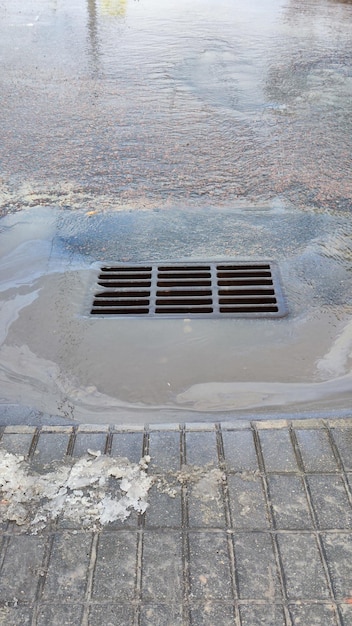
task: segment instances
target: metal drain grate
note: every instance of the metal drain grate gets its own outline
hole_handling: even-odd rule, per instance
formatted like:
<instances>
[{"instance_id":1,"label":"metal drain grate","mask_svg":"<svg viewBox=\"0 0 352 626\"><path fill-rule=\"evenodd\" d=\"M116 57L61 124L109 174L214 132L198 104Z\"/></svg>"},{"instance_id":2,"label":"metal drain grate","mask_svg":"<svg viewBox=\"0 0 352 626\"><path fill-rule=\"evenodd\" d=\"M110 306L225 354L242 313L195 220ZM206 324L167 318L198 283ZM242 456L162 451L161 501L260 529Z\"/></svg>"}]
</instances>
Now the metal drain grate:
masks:
<instances>
[{"instance_id":1,"label":"metal drain grate","mask_svg":"<svg viewBox=\"0 0 352 626\"><path fill-rule=\"evenodd\" d=\"M161 265L119 265L101 268L97 283L100 290L95 294L91 314L103 316L154 316L177 317L281 317L288 314L281 289L277 265L271 262L250 262L232 261L223 263L176 263Z\"/></svg>"}]
</instances>

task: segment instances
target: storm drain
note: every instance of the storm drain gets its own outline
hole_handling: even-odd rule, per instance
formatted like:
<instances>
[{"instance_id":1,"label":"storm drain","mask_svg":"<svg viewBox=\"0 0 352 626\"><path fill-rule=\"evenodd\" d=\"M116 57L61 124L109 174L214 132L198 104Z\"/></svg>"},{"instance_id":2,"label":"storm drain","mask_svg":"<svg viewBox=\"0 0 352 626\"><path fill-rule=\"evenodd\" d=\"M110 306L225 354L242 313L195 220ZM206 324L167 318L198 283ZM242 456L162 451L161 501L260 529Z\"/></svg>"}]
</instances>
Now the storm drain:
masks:
<instances>
[{"instance_id":1,"label":"storm drain","mask_svg":"<svg viewBox=\"0 0 352 626\"><path fill-rule=\"evenodd\" d=\"M153 264L139 265L118 265L101 268L97 282L99 292L95 293L91 314L101 316L148 316L213 318L214 317L281 317L288 314L281 288L278 269L274 262L242 262L234 261L224 263L192 263L188 264L174 263L158 265Z\"/></svg>"}]
</instances>

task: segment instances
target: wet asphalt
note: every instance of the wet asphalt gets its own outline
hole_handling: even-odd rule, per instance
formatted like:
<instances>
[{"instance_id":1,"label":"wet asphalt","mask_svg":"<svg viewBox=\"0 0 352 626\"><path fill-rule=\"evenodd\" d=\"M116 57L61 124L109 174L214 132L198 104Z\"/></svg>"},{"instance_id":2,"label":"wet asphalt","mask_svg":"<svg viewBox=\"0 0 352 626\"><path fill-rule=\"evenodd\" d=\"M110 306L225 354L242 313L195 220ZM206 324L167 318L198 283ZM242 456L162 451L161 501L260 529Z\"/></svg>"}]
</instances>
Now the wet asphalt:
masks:
<instances>
[{"instance_id":1,"label":"wet asphalt","mask_svg":"<svg viewBox=\"0 0 352 626\"><path fill-rule=\"evenodd\" d=\"M1 137L0 207L3 213L41 204L109 211L117 208L148 209L158 207L252 206L256 203L293 205L311 209L349 211L351 207L352 185L351 175L352 3L335 0L254 0L244 3L240 0L197 0L191 3L186 0L34 0L28 4L16 0L0 4L0 53L2 58L0 131Z\"/></svg>"}]
</instances>

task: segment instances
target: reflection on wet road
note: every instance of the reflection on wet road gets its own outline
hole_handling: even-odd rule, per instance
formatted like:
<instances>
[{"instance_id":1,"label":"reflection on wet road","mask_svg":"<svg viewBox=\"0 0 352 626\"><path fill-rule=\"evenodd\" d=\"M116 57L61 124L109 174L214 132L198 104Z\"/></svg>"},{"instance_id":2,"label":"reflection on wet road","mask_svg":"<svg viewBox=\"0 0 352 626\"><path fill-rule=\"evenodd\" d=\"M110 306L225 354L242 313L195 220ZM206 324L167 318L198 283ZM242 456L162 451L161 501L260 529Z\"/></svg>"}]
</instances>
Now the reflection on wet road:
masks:
<instances>
[{"instance_id":1,"label":"reflection on wet road","mask_svg":"<svg viewBox=\"0 0 352 626\"><path fill-rule=\"evenodd\" d=\"M332 0L138 0L33 0L29 3L17 0L0 4L0 50L3 60L0 125L2 160L0 186L2 213L30 205L54 203L75 208L87 202L100 208L126 207L141 208L186 204L190 206L248 204L259 201L294 203L304 207L351 209L352 190L350 159L352 148L352 4Z\"/></svg>"}]
</instances>

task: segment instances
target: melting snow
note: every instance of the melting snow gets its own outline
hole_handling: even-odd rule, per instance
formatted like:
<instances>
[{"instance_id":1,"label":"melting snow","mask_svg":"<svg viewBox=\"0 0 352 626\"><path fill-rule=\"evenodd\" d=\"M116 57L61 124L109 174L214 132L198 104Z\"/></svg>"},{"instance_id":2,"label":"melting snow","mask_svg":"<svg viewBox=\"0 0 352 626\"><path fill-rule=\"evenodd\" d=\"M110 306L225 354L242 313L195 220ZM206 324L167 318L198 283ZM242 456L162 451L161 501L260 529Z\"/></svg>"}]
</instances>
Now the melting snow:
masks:
<instances>
[{"instance_id":1,"label":"melting snow","mask_svg":"<svg viewBox=\"0 0 352 626\"><path fill-rule=\"evenodd\" d=\"M144 513L148 507L147 498L153 479L147 475L146 470L150 461L150 456L143 457L138 464L132 463L127 458L112 458L90 450L87 455L71 462L57 465L55 469L41 474L34 471L25 457L13 454L0 449L0 486L1 490L0 521L13 521L34 533L44 528L51 521L57 519L60 514L66 519L86 527L94 527L118 520L125 521L133 510Z\"/></svg>"}]
</instances>

